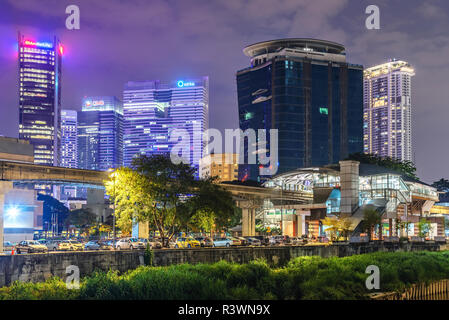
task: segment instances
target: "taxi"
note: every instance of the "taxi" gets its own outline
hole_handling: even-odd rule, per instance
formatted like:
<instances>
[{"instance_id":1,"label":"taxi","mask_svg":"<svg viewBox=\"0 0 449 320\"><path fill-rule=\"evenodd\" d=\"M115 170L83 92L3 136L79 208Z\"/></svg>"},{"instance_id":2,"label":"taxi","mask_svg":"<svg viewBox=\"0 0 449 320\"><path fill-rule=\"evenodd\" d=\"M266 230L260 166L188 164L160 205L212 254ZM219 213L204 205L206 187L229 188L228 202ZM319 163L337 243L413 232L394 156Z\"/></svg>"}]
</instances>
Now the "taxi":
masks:
<instances>
[{"instance_id":1,"label":"taxi","mask_svg":"<svg viewBox=\"0 0 449 320\"><path fill-rule=\"evenodd\" d=\"M200 241L193 239L195 238L189 237L179 237L175 243L175 248L186 248L201 247Z\"/></svg>"}]
</instances>

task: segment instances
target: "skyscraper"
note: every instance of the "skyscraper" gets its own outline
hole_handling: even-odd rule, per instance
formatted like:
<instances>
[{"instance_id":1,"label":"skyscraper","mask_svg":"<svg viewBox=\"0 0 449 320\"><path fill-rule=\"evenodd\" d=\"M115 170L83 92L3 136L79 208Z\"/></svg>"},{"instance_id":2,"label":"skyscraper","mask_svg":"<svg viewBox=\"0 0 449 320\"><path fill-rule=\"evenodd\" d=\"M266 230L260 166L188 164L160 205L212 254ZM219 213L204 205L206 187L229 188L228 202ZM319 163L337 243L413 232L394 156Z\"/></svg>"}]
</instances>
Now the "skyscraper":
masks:
<instances>
[{"instance_id":1,"label":"skyscraper","mask_svg":"<svg viewBox=\"0 0 449 320\"><path fill-rule=\"evenodd\" d=\"M197 169L197 176L199 164L206 143L202 141L202 132L208 129L209 91L208 76L197 79L186 79L168 82L152 81L128 82L124 89L124 166L130 166L134 156L141 154L149 155L171 152L174 142L169 142L172 129L185 129L190 135L190 164Z\"/></svg>"},{"instance_id":2,"label":"skyscraper","mask_svg":"<svg viewBox=\"0 0 449 320\"><path fill-rule=\"evenodd\" d=\"M351 64L346 61L345 47L340 44L328 41L311 39L281 39L257 43L246 47L243 51L251 60L251 66L237 72L237 84L240 128L244 131L248 129L278 129L278 159L279 164L277 174L303 167L320 166L338 162L352 153L362 152L363 118L363 66ZM265 165L259 164L240 164L239 169L239 179L260 181L267 178L259 175L259 168ZM248 147L245 143L244 152L245 160L248 153ZM270 149L269 135L267 149Z\"/></svg>"},{"instance_id":3,"label":"skyscraper","mask_svg":"<svg viewBox=\"0 0 449 320\"><path fill-rule=\"evenodd\" d=\"M19 57L19 138L27 140L34 146L34 161L36 164L53 165L59 165L59 160L60 140L61 134L60 130L61 86L61 64L63 48L56 36L52 42L47 41L45 42L28 39L19 33L18 39Z\"/></svg>"},{"instance_id":4,"label":"skyscraper","mask_svg":"<svg viewBox=\"0 0 449 320\"><path fill-rule=\"evenodd\" d=\"M82 169L99 170L105 170L122 166L123 160L122 156L123 152L123 107L121 101L113 96L105 96L101 97L87 97L83 99L82 110L78 112L78 167Z\"/></svg>"},{"instance_id":5,"label":"skyscraper","mask_svg":"<svg viewBox=\"0 0 449 320\"><path fill-rule=\"evenodd\" d=\"M61 133L62 137L61 148L61 161L60 165L63 167L72 168L77 168L77 111L73 110L61 110Z\"/></svg>"},{"instance_id":6,"label":"skyscraper","mask_svg":"<svg viewBox=\"0 0 449 320\"><path fill-rule=\"evenodd\" d=\"M364 72L364 152L373 154L383 157L387 156L401 160L407 160L412 161L411 120L411 77L415 75L413 68L405 61L392 60L392 61L366 69Z\"/></svg>"}]
</instances>

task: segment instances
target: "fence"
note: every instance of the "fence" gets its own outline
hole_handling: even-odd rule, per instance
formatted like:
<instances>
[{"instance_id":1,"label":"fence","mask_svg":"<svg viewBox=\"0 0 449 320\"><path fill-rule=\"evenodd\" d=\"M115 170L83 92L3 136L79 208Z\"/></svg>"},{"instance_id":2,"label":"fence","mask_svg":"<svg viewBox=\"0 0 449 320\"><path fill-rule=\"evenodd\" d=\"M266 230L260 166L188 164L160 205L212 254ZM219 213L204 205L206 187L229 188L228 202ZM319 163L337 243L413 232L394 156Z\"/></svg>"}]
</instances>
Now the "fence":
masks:
<instances>
[{"instance_id":1,"label":"fence","mask_svg":"<svg viewBox=\"0 0 449 320\"><path fill-rule=\"evenodd\" d=\"M428 284L422 283L413 285L404 292L397 292L383 293L371 296L372 299L377 300L449 300L449 279L444 279Z\"/></svg>"}]
</instances>

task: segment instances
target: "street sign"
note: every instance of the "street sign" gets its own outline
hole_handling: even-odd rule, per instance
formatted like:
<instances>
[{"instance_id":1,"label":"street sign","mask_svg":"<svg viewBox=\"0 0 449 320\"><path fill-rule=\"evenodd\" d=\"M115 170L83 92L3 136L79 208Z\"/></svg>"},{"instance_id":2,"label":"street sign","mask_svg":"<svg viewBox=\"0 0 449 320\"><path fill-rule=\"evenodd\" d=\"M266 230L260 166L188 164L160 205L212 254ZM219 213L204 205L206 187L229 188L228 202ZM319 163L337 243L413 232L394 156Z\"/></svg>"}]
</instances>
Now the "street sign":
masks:
<instances>
[{"instance_id":1,"label":"street sign","mask_svg":"<svg viewBox=\"0 0 449 320\"><path fill-rule=\"evenodd\" d=\"M267 233L271 233L271 228L269 227L267 227Z\"/></svg>"}]
</instances>

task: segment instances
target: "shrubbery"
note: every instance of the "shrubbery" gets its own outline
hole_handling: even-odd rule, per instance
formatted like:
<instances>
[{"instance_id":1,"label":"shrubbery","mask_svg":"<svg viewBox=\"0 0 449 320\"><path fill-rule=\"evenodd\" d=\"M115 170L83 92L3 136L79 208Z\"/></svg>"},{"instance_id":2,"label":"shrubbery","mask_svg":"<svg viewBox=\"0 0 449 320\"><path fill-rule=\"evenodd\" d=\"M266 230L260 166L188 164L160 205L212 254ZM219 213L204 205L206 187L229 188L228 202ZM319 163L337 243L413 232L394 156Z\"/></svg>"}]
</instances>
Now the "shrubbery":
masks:
<instances>
[{"instance_id":1,"label":"shrubbery","mask_svg":"<svg viewBox=\"0 0 449 320\"><path fill-rule=\"evenodd\" d=\"M120 275L116 272L97 272L81 280L80 290L69 290L61 279L55 278L37 284L16 282L10 287L0 288L0 299L156 299L160 300L215 299L366 299L368 291L365 287L365 281L368 275L364 272L369 264L379 266L382 292L401 290L410 285L416 283L449 278L449 252L380 252L340 258L300 257L292 260L283 268L271 269L265 261L258 260L242 265L222 261L217 263L191 265L187 264L158 267L144 266Z\"/></svg>"}]
</instances>

